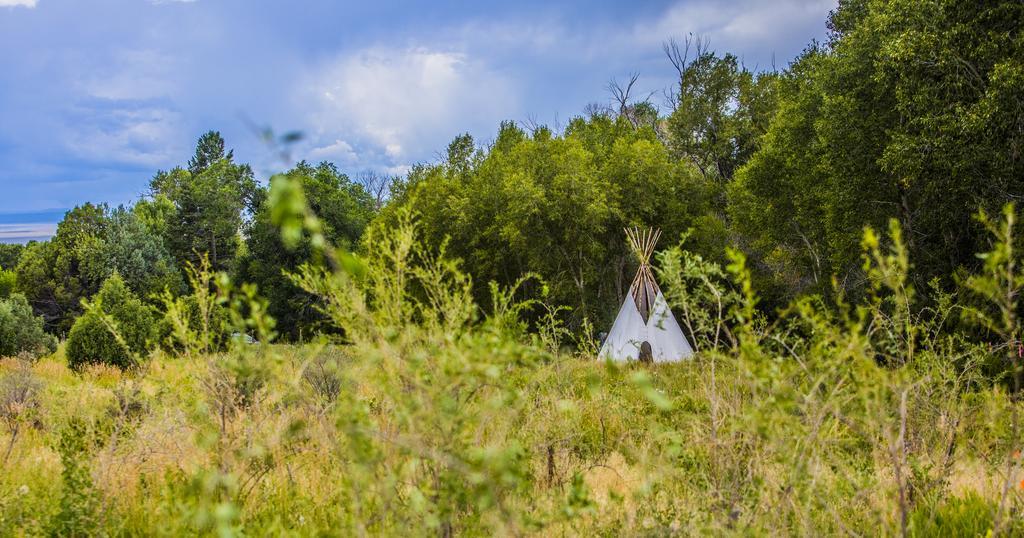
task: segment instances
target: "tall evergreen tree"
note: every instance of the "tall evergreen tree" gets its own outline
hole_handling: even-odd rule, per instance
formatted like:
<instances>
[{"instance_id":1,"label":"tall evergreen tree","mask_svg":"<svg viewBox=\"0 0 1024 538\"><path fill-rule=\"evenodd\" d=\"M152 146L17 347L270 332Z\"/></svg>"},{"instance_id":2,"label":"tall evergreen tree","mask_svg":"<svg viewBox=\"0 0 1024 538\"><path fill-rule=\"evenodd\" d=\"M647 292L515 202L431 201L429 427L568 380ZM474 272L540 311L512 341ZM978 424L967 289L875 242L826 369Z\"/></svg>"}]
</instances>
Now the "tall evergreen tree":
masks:
<instances>
[{"instance_id":1,"label":"tall evergreen tree","mask_svg":"<svg viewBox=\"0 0 1024 538\"><path fill-rule=\"evenodd\" d=\"M223 159L233 160L233 151L227 151L225 154L225 141L219 132L211 130L203 134L198 141L194 156L188 161L188 170L193 175L197 175L203 172L213 164Z\"/></svg>"},{"instance_id":2,"label":"tall evergreen tree","mask_svg":"<svg viewBox=\"0 0 1024 538\"><path fill-rule=\"evenodd\" d=\"M178 263L196 263L201 256L208 256L215 270L231 270L240 242L240 234L247 214L253 206L258 188L250 166L233 163L233 151L224 152L224 141L217 132L212 131L203 135L198 141L195 155L190 161L188 170L177 168L167 172L159 172L151 182L152 203L158 200L168 200L174 207L173 211L166 212L165 239Z\"/></svg>"}]
</instances>

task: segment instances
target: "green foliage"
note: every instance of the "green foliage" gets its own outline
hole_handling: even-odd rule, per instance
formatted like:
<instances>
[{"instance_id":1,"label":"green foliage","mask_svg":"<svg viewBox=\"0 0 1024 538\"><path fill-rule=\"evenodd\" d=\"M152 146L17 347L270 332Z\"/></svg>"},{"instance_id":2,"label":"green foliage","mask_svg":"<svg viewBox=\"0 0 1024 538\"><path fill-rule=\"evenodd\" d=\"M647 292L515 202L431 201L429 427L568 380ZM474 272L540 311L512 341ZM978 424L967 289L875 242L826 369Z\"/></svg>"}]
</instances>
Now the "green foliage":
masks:
<instances>
[{"instance_id":1,"label":"green foliage","mask_svg":"<svg viewBox=\"0 0 1024 538\"><path fill-rule=\"evenodd\" d=\"M527 132L510 121L501 124L493 143L484 149L468 134L453 139L440 163L415 166L386 199L387 181L353 182L333 165L300 163L267 188L260 188L249 165L237 163L218 131L203 133L188 164L154 175L149 196L128 211L87 204L68 212L53 241L24 248L0 247L0 268L17 261L15 285L55 334L65 334L87 298L116 270L145 301L169 287L172 295L183 292L178 269L207 257L213 270L258 285L282 336L293 341L333 329L318 312L318 300L281 275L327 261L319 251L327 241L349 250L366 251L365 229L392 227L403 212L416 211L422 238L434 249L445 248L475 280L510 287L524 274L537 273L539 280L523 282L523 294L538 295L541 279L549 286L544 303L575 337L586 323L601 328L610 322L634 269L620 230L633 225L659 226L671 243L691 229L687 248L704 263L728 265L727 248L743 251L764 312L777 310L799 296L832 294L835 282L845 297L858 300L877 291L862 264L861 229L882 229L895 217L904 232L903 243L916 268L906 276L912 310L934 307L926 290L934 281L942 294L955 290L955 273L983 266L972 254L985 248L985 228L971 217L979 206L991 213L1022 191L1021 104L1024 76L1021 5L1010 2L982 3L862 0L842 2L830 15L828 42L812 44L785 70L746 68L735 54L713 52L701 37L665 43L665 51L678 79L668 93L669 111L630 96L632 86L609 85L617 106L594 105L560 131L539 125ZM304 188L302 204L319 214L320 230L289 226L285 219L306 217L270 199ZM551 312L536 304L525 316L535 326ZM491 298L485 285L476 287L473 298L485 307ZM286 146L302 137L290 132L279 139ZM0 292L10 287L10 275L1 275ZM263 140L279 143L268 129Z\"/></svg>"},{"instance_id":2,"label":"green foliage","mask_svg":"<svg viewBox=\"0 0 1024 538\"><path fill-rule=\"evenodd\" d=\"M100 527L100 506L90 473L89 462L92 451L92 431L82 419L74 418L60 431L56 449L60 456L61 464L62 493L60 499L60 511L51 522L50 534L58 536L89 536L97 534Z\"/></svg>"},{"instance_id":3,"label":"green foliage","mask_svg":"<svg viewBox=\"0 0 1024 538\"><path fill-rule=\"evenodd\" d=\"M347 532L380 531L370 514L381 512L388 527L393 524L423 532L443 533L478 532L491 524L510 531L534 524L525 513L508 513L487 524L484 515L503 509L508 497L527 491L532 480L525 448L516 439L498 440L482 446L473 439L494 413L525 419L533 407L518 388L516 369L532 369L546 354L503 339L496 326L478 331L473 328L478 312L470 294L470 282L454 262L422 250L415 238L415 226L402 216L396 229L370 232L367 243L374 248L362 261L365 271L331 273L308 264L294 278L298 285L325 298L326 310L355 350L362 350L345 371L348 376L358 373L360 383L370 382L376 407L385 409L402 436L388 443L378 425L367 413L366 403L353 399L356 395L342 390L335 405L342 450L352 455L348 483L360 489L362 501L347 515L344 527ZM394 511L386 508L396 501L396 484L407 484L410 510ZM403 469L390 468L382 457L395 451L413 464Z\"/></svg>"},{"instance_id":4,"label":"green foliage","mask_svg":"<svg viewBox=\"0 0 1024 538\"><path fill-rule=\"evenodd\" d=\"M23 352L35 356L54 351L56 347L56 340L43 331L43 318L35 316L26 298L20 294L14 294L6 298L0 298L0 357L17 355Z\"/></svg>"},{"instance_id":5,"label":"green foliage","mask_svg":"<svg viewBox=\"0 0 1024 538\"><path fill-rule=\"evenodd\" d=\"M30 245L21 256L16 270L19 291L23 292L35 310L43 316L49 330L58 333L67 331L76 317L81 313L80 301L97 291L102 280L96 281L90 280L96 275L83 272L90 254L94 254L96 243L106 230L106 206L86 203L67 212L57 227L57 232L52 240Z\"/></svg>"},{"instance_id":6,"label":"green foliage","mask_svg":"<svg viewBox=\"0 0 1024 538\"><path fill-rule=\"evenodd\" d=\"M148 298L168 288L177 293L182 285L180 274L161 237L155 234L135 212L122 207L110 209L105 206L85 204L68 212L58 226L57 233L51 241L31 244L24 251L17 267L17 289L26 295L36 311L43 315L49 330L59 334L69 330L74 321L82 312L81 301L97 293L103 282L114 273L119 273L129 288L144 298Z\"/></svg>"},{"instance_id":7,"label":"green foliage","mask_svg":"<svg viewBox=\"0 0 1024 538\"><path fill-rule=\"evenodd\" d=\"M287 226L282 216L273 213L282 211L281 189L285 182L304 193L300 204L306 204L319 215L321 228L318 232L327 241L349 249L358 244L364 230L375 213L375 203L362 186L352 182L333 165L325 162L314 167L301 161L293 170L272 180L269 200L260 204L246 234L247 252L239 262L236 280L257 284L261 294L269 300L269 313L277 322L277 329L289 338L295 339L303 335L310 336L322 328L323 317L316 308L316 298L295 286L283 273L296 271L303 263L318 264L325 262L323 256L309 234L289 234L282 237L282 231L302 229Z\"/></svg>"},{"instance_id":8,"label":"green foliage","mask_svg":"<svg viewBox=\"0 0 1024 538\"><path fill-rule=\"evenodd\" d=\"M936 507L922 506L916 509L911 517L910 526L910 535L917 537L973 536L977 537L989 535L993 527L993 514L996 507L990 502L975 493L970 493L962 498L952 498L945 501Z\"/></svg>"},{"instance_id":9,"label":"green foliage","mask_svg":"<svg viewBox=\"0 0 1024 538\"><path fill-rule=\"evenodd\" d=\"M8 297L15 291L16 285L16 273L14 269L16 266L24 249L24 245L0 243L0 299Z\"/></svg>"},{"instance_id":10,"label":"green foliage","mask_svg":"<svg viewBox=\"0 0 1024 538\"><path fill-rule=\"evenodd\" d=\"M144 198L136 202L132 209L132 211L143 224L150 233L161 238L166 238L168 233L168 228L169 222L176 209L174 203L165 194L157 194L149 198Z\"/></svg>"},{"instance_id":11,"label":"green foliage","mask_svg":"<svg viewBox=\"0 0 1024 538\"><path fill-rule=\"evenodd\" d=\"M551 304L570 306L570 328L577 328L585 317L600 325L609 322L634 270L622 230L627 225L657 223L670 239L703 221L696 220L708 210L712 190L689 164L672 158L651 127L636 127L623 117L596 116L573 119L560 137L540 128L531 137L511 123L503 124L493 145L487 150L474 150L472 139L464 135L451 143L445 163L413 169L404 188L378 222L381 227L391 226L402 208L417 211L422 237L436 249L446 242L448 254L464 261L464 270L480 282L495 281L507 288L526 273L536 273L549 285ZM489 298L484 287L477 288L475 298L485 306ZM536 283L525 283L523 292L537 295Z\"/></svg>"},{"instance_id":12,"label":"green foliage","mask_svg":"<svg viewBox=\"0 0 1024 538\"><path fill-rule=\"evenodd\" d=\"M119 206L107 214L107 230L100 239L91 245L92 251L85 257L83 270L89 281L102 281L116 272L131 290L143 298L148 299L166 289L176 292L180 291L183 284L181 276L161 237L152 232L136 212Z\"/></svg>"},{"instance_id":13,"label":"green foliage","mask_svg":"<svg viewBox=\"0 0 1024 538\"><path fill-rule=\"evenodd\" d=\"M50 241L32 243L27 246L21 257L15 270L18 289L29 301L32 305L34 310L52 325L56 325L59 311L52 278L53 256L54 247Z\"/></svg>"},{"instance_id":14,"label":"green foliage","mask_svg":"<svg viewBox=\"0 0 1024 538\"><path fill-rule=\"evenodd\" d=\"M292 280L316 296L344 342L300 347L272 345L273 324L251 286L237 286L205 265L195 270L192 302L224 309L232 337L221 351L191 328L180 357L156 357L151 367L128 374L69 374L53 362L36 366L52 380L35 395L47 423L67 424L55 444L62 462L32 456L47 440L28 429L0 477L0 530L8 531L10 522L55 533L125 534L424 535L835 535L851 529L874 535L1020 534L1018 404L1015 395L986 379L980 367L994 351L948 333L942 321L960 306L947 297L908 316L902 313L923 291L909 292L907 247L897 224L885 234L865 231L862 250L868 292L858 301L804 297L768 320L760 311L745 256L732 250L726 268L675 247L662 254L662 277L676 301L703 307L729 296L721 324L736 338L712 345L718 315L701 322L702 351L690 362L650 366L621 365L563 353L525 331L522 317L544 297L520 299L523 290L491 285L493 310L472 301L472 281L455 261L421 243L415 218L401 213L391 229L370 228L361 256L324 244L325 264L304 265ZM321 224L295 192L275 198L288 203L282 221L313 241ZM1020 256L998 244L1007 237L994 234L993 274L1006 274L1006 261ZM980 294L970 308L996 315L1000 297ZM129 428L115 426L128 414L137 422ZM1008 215L993 230L1013 229ZM63 484L57 493L45 489L47 481Z\"/></svg>"},{"instance_id":15,"label":"green foliage","mask_svg":"<svg viewBox=\"0 0 1024 538\"><path fill-rule=\"evenodd\" d=\"M668 145L677 157L692 162L705 178L721 182L731 182L736 169L747 161L756 148L759 137L764 133L775 111L775 87L778 76L772 72L756 74L740 66L737 58L731 54L719 56L708 49L708 41L690 36L681 45L672 39L664 48L679 77L678 87L671 95L674 109L666 121L666 130L669 136Z\"/></svg>"},{"instance_id":16,"label":"green foliage","mask_svg":"<svg viewBox=\"0 0 1024 538\"><path fill-rule=\"evenodd\" d=\"M1024 285L1024 271L1020 266L1017 214L1013 203L1003 207L1003 218L997 221L982 211L977 218L993 237L992 248L989 252L978 255L983 262L982 272L965 278L964 285L979 302L964 310L966 320L980 327L995 338L1003 352L1001 360L996 361L1000 366L994 369L997 374L1009 374L1008 379L1017 393L1024 387L1019 350L1022 340L1022 331L1018 297Z\"/></svg>"},{"instance_id":17,"label":"green foliage","mask_svg":"<svg viewBox=\"0 0 1024 538\"><path fill-rule=\"evenodd\" d=\"M728 326L733 321L732 314L740 298L729 282L728 274L721 266L683 248L681 244L664 251L658 255L658 270L659 282L664 286L666 298L677 315L689 341L696 351L721 349L733 337Z\"/></svg>"},{"instance_id":18,"label":"green foliage","mask_svg":"<svg viewBox=\"0 0 1024 538\"><path fill-rule=\"evenodd\" d=\"M271 378L274 366L274 357L269 350L269 345L276 337L275 320L267 314L267 301L256 294L257 288L251 284L245 284L236 289L227 278L220 278L217 286L219 303L225 304L232 330L231 353L211 364L211 378L208 385L216 396L217 405L227 408L224 412L230 412L232 407L248 407L259 397L262 390Z\"/></svg>"},{"instance_id":19,"label":"green foliage","mask_svg":"<svg viewBox=\"0 0 1024 538\"><path fill-rule=\"evenodd\" d=\"M201 136L198 140L194 156L188 161L188 170L192 175L196 175L200 174L217 162L223 159L231 160L233 157L233 151L229 151L225 154L225 142L219 132L215 131L208 131Z\"/></svg>"},{"instance_id":20,"label":"green foliage","mask_svg":"<svg viewBox=\"0 0 1024 538\"><path fill-rule=\"evenodd\" d=\"M24 250L25 246L20 244L4 243L0 243L0 267L11 269L16 266L21 254Z\"/></svg>"},{"instance_id":21,"label":"green foliage","mask_svg":"<svg viewBox=\"0 0 1024 538\"><path fill-rule=\"evenodd\" d=\"M978 206L994 211L1022 189L1020 83L1024 43L1019 30L1024 7L1012 2L962 4L956 1L920 2L844 1L831 17L832 36L827 45L810 49L781 77L778 111L748 164L738 171L736 184L730 188L730 212L739 231L751 238L761 274L790 296L811 290L825 291L833 274L851 291L859 291L859 232L866 224L881 229L889 218L897 218L906 231L907 247L916 261L915 282L919 287L939 276L948 289L952 273L960 267L978 267L972 255L984 246L984 232L971 218Z\"/></svg>"},{"instance_id":22,"label":"green foliage","mask_svg":"<svg viewBox=\"0 0 1024 538\"><path fill-rule=\"evenodd\" d=\"M198 142L195 156L190 160L188 171L177 167L169 172L159 172L151 182L152 203L161 205L158 213L165 223L155 224L165 229L164 239L178 264L197 264L202 256L208 256L212 267L218 271L230 269L238 252L245 211L253 208L256 202L257 189L252 170L248 165L234 163L232 151L224 152L224 142L218 133L212 131L203 135ZM165 199L175 206L173 211L164 210ZM154 215L150 222L159 220Z\"/></svg>"},{"instance_id":23,"label":"green foliage","mask_svg":"<svg viewBox=\"0 0 1024 538\"><path fill-rule=\"evenodd\" d=\"M225 297L217 291L219 283L226 281L226 276L214 272L207 257L203 256L196 266L187 263L185 268L191 294L185 295L174 295L167 289L161 298L164 314L160 329L160 341L166 348L190 357L199 354L205 354L222 350L227 344L230 333L228 313L225 309Z\"/></svg>"},{"instance_id":24,"label":"green foliage","mask_svg":"<svg viewBox=\"0 0 1024 538\"><path fill-rule=\"evenodd\" d=\"M13 269L6 270L0 267L0 299L7 298L16 290L17 274Z\"/></svg>"},{"instance_id":25,"label":"green foliage","mask_svg":"<svg viewBox=\"0 0 1024 538\"><path fill-rule=\"evenodd\" d=\"M14 371L8 373L0 379L0 424L9 438L6 448L0 452L0 467L6 466L22 433L34 424L40 424L41 418L39 393L43 388L43 384L33 373L30 369L28 363L20 362Z\"/></svg>"},{"instance_id":26,"label":"green foliage","mask_svg":"<svg viewBox=\"0 0 1024 538\"><path fill-rule=\"evenodd\" d=\"M127 287L119 274L115 273L105 281L100 290L86 306L86 312L76 320L69 334L65 351L69 366L78 370L86 364L106 364L124 369L135 366L145 357L156 338L156 325L151 308L138 299Z\"/></svg>"}]
</instances>

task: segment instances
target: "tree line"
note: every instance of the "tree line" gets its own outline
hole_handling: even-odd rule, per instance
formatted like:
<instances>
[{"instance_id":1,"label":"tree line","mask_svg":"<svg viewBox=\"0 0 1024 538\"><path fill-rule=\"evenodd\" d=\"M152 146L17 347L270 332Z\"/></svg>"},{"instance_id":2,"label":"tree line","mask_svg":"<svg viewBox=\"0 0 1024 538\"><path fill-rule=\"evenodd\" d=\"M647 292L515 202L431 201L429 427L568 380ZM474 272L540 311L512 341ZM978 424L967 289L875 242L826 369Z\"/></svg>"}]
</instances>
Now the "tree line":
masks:
<instances>
[{"instance_id":1,"label":"tree line","mask_svg":"<svg viewBox=\"0 0 1024 538\"><path fill-rule=\"evenodd\" d=\"M916 288L955 289L960 275L978 268L988 235L973 215L981 208L991 213L1024 195L1021 151L1024 140L1024 7L1018 2L896 1L845 0L828 16L828 40L812 44L784 70L754 70L696 36L665 43L666 67L675 70L679 81L666 93L664 105L633 95L635 76L626 84L611 83L611 105L592 105L562 129L502 122L493 141L483 145L468 135L456 136L439 162L419 165L390 183L355 181L332 164L300 162L283 175L299 180L331 243L358 250L368 228L390 226L411 212L425 242L461 261L481 305L488 301L487 281L511 286L525 274L537 274L522 290L545 298L574 330L609 324L634 272L622 228L635 225L661 227L666 247L675 245L724 265L726 246L745 253L766 312L806 294L861 295L867 285L860 252L864 227L883 228L894 217L902 226ZM9 311L26 312L25 303L50 334L66 335L110 278L109 296L131 295L148 308L191 289L187 268L205 264L239 282L255 283L282 337L299 340L322 330L317 301L284 276L304 264L325 264L307 236L287 248L275 224L269 186L260 184L249 166L236 161L219 133L203 134L189 163L153 176L148 195L127 208L85 203L68 212L50 241L0 246L0 296L8 296Z\"/></svg>"}]
</instances>

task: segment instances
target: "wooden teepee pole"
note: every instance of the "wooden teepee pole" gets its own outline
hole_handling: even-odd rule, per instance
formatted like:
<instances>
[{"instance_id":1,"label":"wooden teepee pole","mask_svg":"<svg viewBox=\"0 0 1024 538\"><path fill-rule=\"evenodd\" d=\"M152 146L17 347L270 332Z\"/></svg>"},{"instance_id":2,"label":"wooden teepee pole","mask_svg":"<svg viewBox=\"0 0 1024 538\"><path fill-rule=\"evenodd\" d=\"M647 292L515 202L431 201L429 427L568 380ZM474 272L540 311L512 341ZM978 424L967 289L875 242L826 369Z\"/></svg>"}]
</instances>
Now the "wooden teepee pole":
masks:
<instances>
[{"instance_id":1,"label":"wooden teepee pole","mask_svg":"<svg viewBox=\"0 0 1024 538\"><path fill-rule=\"evenodd\" d=\"M630 291L639 310L646 321L658 291L658 287L654 279L650 264L656 244L660 237L661 233L660 229L651 228L641 229L637 227L624 229L631 247L638 260L640 265L630 287Z\"/></svg>"}]
</instances>

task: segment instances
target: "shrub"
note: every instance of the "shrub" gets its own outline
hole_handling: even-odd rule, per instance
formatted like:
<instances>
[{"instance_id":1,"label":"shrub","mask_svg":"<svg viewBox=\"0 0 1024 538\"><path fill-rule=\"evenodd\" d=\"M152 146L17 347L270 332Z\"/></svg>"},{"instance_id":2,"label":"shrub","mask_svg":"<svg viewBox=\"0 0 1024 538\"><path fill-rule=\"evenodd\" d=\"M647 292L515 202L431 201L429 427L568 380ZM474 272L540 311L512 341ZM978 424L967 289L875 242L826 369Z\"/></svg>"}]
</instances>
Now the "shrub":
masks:
<instances>
[{"instance_id":1,"label":"shrub","mask_svg":"<svg viewBox=\"0 0 1024 538\"><path fill-rule=\"evenodd\" d=\"M14 292L16 284L16 272L10 269L6 270L0 267L0 299L9 297Z\"/></svg>"},{"instance_id":2,"label":"shrub","mask_svg":"<svg viewBox=\"0 0 1024 538\"><path fill-rule=\"evenodd\" d=\"M55 448L60 457L62 466L61 476L63 489L59 504L60 511L51 522L50 534L54 536L87 536L97 534L99 527L99 499L90 472L90 461L94 433L82 419L75 417L60 432Z\"/></svg>"},{"instance_id":3,"label":"shrub","mask_svg":"<svg viewBox=\"0 0 1024 538\"><path fill-rule=\"evenodd\" d=\"M185 267L186 276L192 293L185 295L174 295L167 289L160 299L163 304L163 317L159 321L157 330L160 342L166 350L178 355L189 356L208 353L225 349L231 333L229 315L220 292L221 285L228 283L217 279L223 275L214 272L207 257L202 255L198 264L187 263Z\"/></svg>"},{"instance_id":4,"label":"shrub","mask_svg":"<svg viewBox=\"0 0 1024 538\"><path fill-rule=\"evenodd\" d=\"M14 294L6 299L0 299L0 356L13 356L23 352L35 356L54 351L56 347L56 340L52 336L45 333L43 329L43 318L35 316L26 298L20 294Z\"/></svg>"},{"instance_id":5,"label":"shrub","mask_svg":"<svg viewBox=\"0 0 1024 538\"><path fill-rule=\"evenodd\" d=\"M344 364L343 356L339 348L332 346L317 354L306 366L302 372L302 379L308 386L319 403L324 406L328 406L336 401L345 385L345 381L342 375Z\"/></svg>"},{"instance_id":6,"label":"shrub","mask_svg":"<svg viewBox=\"0 0 1024 538\"><path fill-rule=\"evenodd\" d=\"M0 378L0 424L8 435L9 439L0 459L0 466L4 466L10 457L16 442L25 424L35 419L39 408L38 394L42 387L42 383L36 377L25 363L19 361L18 367L13 371Z\"/></svg>"},{"instance_id":7,"label":"shrub","mask_svg":"<svg viewBox=\"0 0 1024 538\"><path fill-rule=\"evenodd\" d=\"M156 325L152 311L127 288L122 278L116 273L107 279L82 316L76 320L68 336L66 352L69 364L75 370L88 363L101 363L124 368L134 365L137 357L145 354L154 339Z\"/></svg>"}]
</instances>

